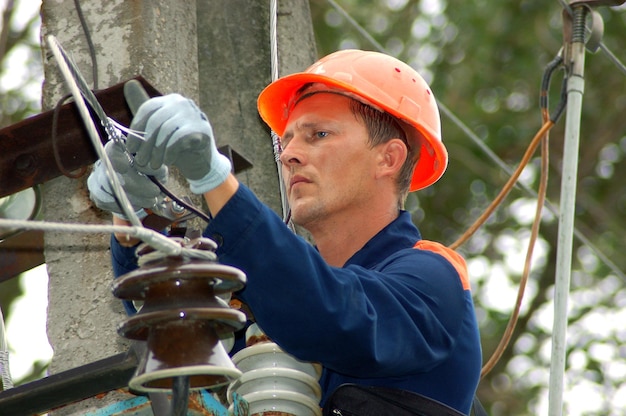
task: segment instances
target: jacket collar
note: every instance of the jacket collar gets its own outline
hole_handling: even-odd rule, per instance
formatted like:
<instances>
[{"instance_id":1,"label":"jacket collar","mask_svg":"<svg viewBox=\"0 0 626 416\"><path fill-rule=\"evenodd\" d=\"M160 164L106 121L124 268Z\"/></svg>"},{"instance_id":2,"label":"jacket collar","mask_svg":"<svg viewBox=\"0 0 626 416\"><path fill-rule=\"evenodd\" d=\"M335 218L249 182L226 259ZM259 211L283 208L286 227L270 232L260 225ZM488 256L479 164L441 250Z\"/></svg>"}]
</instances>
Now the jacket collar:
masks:
<instances>
[{"instance_id":1,"label":"jacket collar","mask_svg":"<svg viewBox=\"0 0 626 416\"><path fill-rule=\"evenodd\" d=\"M382 260L400 250L413 247L417 241L421 240L421 236L419 230L412 222L410 213L406 211L400 211L399 216L379 232L348 260L344 266L357 265L367 268L372 268Z\"/></svg>"}]
</instances>

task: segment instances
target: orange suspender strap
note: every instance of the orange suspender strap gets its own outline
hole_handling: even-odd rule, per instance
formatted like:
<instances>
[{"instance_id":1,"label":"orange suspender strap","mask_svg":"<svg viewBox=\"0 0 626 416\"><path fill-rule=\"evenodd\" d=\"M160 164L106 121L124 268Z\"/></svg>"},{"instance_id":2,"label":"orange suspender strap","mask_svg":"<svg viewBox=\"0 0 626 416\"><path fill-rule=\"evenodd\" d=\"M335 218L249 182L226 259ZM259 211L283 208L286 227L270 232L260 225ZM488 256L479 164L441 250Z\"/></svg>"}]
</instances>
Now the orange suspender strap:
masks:
<instances>
[{"instance_id":1,"label":"orange suspender strap","mask_svg":"<svg viewBox=\"0 0 626 416\"><path fill-rule=\"evenodd\" d=\"M452 264L459 274L462 284L464 290L470 290L470 284L467 270L467 266L464 258L455 251L437 242L426 240L420 240L415 244L414 248L434 252L444 257Z\"/></svg>"}]
</instances>

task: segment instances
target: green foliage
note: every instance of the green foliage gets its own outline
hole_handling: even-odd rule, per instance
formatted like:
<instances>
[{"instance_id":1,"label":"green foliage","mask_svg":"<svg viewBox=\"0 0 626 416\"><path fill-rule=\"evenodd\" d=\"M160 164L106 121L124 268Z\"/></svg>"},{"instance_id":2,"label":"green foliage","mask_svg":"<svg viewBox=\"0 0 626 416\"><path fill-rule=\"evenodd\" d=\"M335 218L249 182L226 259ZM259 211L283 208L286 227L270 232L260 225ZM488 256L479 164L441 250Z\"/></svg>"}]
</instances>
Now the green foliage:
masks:
<instances>
[{"instance_id":1,"label":"green foliage","mask_svg":"<svg viewBox=\"0 0 626 416\"><path fill-rule=\"evenodd\" d=\"M431 84L438 100L460 120L480 142L511 167L516 166L542 122L539 102L541 79L546 65L556 56L563 43L561 1L525 0L514 2L478 0L310 0L319 55L350 47L376 50L379 46L417 68ZM568 415L617 415L626 412L626 387L621 386L626 373L624 345L626 341L624 273L626 260L622 253L626 228L626 194L619 178L626 176L626 164L622 163L626 149L626 93L624 73L602 53L587 54L578 173L576 228L591 244L574 241L565 401ZM512 341L498 365L480 382L479 396L493 416L545 414L549 376L552 299L558 233L556 215L545 209L540 238L519 322ZM518 186L477 233L460 248L468 260L486 360L490 357L501 337L513 306L522 270L535 200L534 196ZM509 176L464 130L442 111L442 127L451 162L445 176L433 187L411 195L406 205L426 238L450 244L459 237L497 194ZM38 94L28 94L40 78L41 68L37 35L38 16L34 16L25 24L17 25L7 13L6 36L0 38L0 126L9 125L39 111ZM605 24L604 44L622 60L626 19L625 8L599 8ZM556 206L560 199L560 176L564 128L564 116L550 133L551 166L548 199ZM523 184L533 190L538 187L538 153L523 175ZM551 110L557 105L564 71L556 71L549 93ZM14 283L2 287L2 309L6 314L19 287ZM353 26L343 11L363 28L367 35ZM8 71L16 61L22 62L20 72Z\"/></svg>"},{"instance_id":2,"label":"green foliage","mask_svg":"<svg viewBox=\"0 0 626 416\"><path fill-rule=\"evenodd\" d=\"M4 12L4 23L0 37L0 126L6 126L17 122L40 111L40 81L42 77L41 53L38 38L39 18L38 14L31 16L25 21L16 18L19 1Z\"/></svg>"},{"instance_id":3,"label":"green foliage","mask_svg":"<svg viewBox=\"0 0 626 416\"><path fill-rule=\"evenodd\" d=\"M3 21L0 30L0 127L4 127L18 122L40 111L40 90L43 73L41 62L41 52L38 39L40 19L36 9L29 5L31 13L25 21L20 13L19 7L28 4L17 1L2 4ZM23 290L21 286L21 276L1 283L0 286L0 304L5 322L9 319L13 303L18 297L23 295ZM48 364L38 362L33 364L32 372L26 376L24 380L13 380L16 385L42 377Z\"/></svg>"},{"instance_id":4,"label":"green foliage","mask_svg":"<svg viewBox=\"0 0 626 416\"><path fill-rule=\"evenodd\" d=\"M376 50L380 47L414 66L431 84L436 96L476 137L510 167L515 168L543 121L539 101L543 71L563 45L562 5L559 1L528 0L513 2L443 0L311 0L311 7L320 55L348 47ZM626 410L626 389L621 386L626 368L614 361L624 361L625 330L619 328L626 296L624 274L626 259L619 254L624 248L626 198L620 178L626 174L623 158L626 151L626 118L622 116L626 102L626 79L623 72L601 52L586 55L584 96L580 136L576 228L592 245L574 241L570 306L569 351L565 381L566 414L618 415ZM496 368L482 380L478 393L492 415L546 414L547 390L549 379L552 302L558 232L556 215L545 209L532 271L514 338ZM518 186L473 238L459 249L467 258L473 280L474 297L480 322L485 360L489 358L502 335L515 301L535 209L535 196ZM451 244L469 227L501 189L509 175L443 111L442 129L451 160L445 176L433 186L410 196L406 204L425 237ZM605 24L603 43L623 61L623 34L626 29L626 8L599 8ZM565 115L550 132L550 178L547 200L558 207ZM527 189L536 190L539 182L539 151L521 178ZM556 108L565 71L555 71L549 90L550 110ZM367 32L375 43L352 25L344 12ZM592 399L580 404L585 391Z\"/></svg>"}]
</instances>

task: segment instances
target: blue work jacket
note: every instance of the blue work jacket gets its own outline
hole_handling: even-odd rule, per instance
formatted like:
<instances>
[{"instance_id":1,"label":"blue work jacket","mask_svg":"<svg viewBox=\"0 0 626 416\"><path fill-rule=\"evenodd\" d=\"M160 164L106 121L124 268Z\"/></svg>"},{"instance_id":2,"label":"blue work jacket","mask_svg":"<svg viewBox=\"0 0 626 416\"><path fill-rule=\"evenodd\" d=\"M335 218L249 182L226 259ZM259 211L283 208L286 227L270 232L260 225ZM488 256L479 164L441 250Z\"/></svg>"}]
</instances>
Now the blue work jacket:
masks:
<instances>
[{"instance_id":1,"label":"blue work jacket","mask_svg":"<svg viewBox=\"0 0 626 416\"><path fill-rule=\"evenodd\" d=\"M343 383L399 388L419 393L444 403L468 415L481 370L481 350L478 330L464 261L456 254L435 243L423 241L408 212L400 212L399 217L378 233L340 268L329 266L314 247L288 229L274 212L259 201L249 189L242 185L237 192L206 228L204 234L220 243L217 253L220 262L241 269L247 276L247 285L238 295L251 309L258 324L270 338L286 351L301 360L322 363L323 370L320 382L323 392L322 405L333 390ZM115 243L112 252L116 275L133 267L127 251Z\"/></svg>"}]
</instances>

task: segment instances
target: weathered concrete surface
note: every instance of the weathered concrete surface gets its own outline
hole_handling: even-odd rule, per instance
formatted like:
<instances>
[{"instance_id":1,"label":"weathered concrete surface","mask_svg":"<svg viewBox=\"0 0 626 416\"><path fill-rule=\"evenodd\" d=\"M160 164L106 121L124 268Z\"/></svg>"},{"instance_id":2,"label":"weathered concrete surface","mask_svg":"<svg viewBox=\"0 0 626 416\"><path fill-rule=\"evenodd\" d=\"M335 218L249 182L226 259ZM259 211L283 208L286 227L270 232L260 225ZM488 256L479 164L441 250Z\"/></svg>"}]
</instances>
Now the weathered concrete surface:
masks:
<instances>
[{"instance_id":1,"label":"weathered concrete surface","mask_svg":"<svg viewBox=\"0 0 626 416\"><path fill-rule=\"evenodd\" d=\"M197 60L195 3L164 1L82 0L81 4L94 44L98 67L98 88L104 88L141 74L162 92L178 91L192 97L197 97ZM48 336L55 353L49 371L55 373L83 365L127 350L127 341L117 335L115 327L125 317L119 300L114 298L110 289L112 278L109 253L109 235L46 233L45 238L45 255L49 276ZM79 179L59 178L44 184L44 220L77 223L110 223L110 214L101 212L89 202L85 176ZM42 40L49 34L55 35L68 53L70 53L88 82L93 83L92 64L86 40L73 1L44 0L42 6ZM43 40L45 63L45 83L43 91L43 107L50 108L68 91ZM83 403L74 410L70 407L55 414L84 414L89 404Z\"/></svg>"},{"instance_id":2,"label":"weathered concrete surface","mask_svg":"<svg viewBox=\"0 0 626 416\"><path fill-rule=\"evenodd\" d=\"M220 0L198 1L198 51L200 94L200 104L212 123L219 144L229 144L238 152L253 163L254 167L237 177L255 192L259 198L277 212L281 214L277 171L269 131L258 115L256 104L257 96L271 80L270 37L270 1L231 0L227 2ZM279 74L283 75L302 70L309 66L317 57L308 0L280 0L277 21L279 56Z\"/></svg>"},{"instance_id":3,"label":"weathered concrete surface","mask_svg":"<svg viewBox=\"0 0 626 416\"><path fill-rule=\"evenodd\" d=\"M240 175L240 179L249 186L276 211L280 212L277 177L269 132L258 116L256 109L256 96L270 80L269 0L206 0L173 2L167 1L82 0L81 4L93 39L98 65L98 88L104 88L141 74L163 93L178 92L197 100L211 119L219 145L228 144L254 164L254 168ZM115 327L124 317L120 302L112 296L108 235L47 233L45 239L45 255L50 277L49 290L48 334L55 353L50 370L54 374L127 350L127 342L117 335ZM281 75L302 70L315 60L315 47L308 2L304 0L279 0L278 37ZM110 215L94 208L89 201L85 177L78 179L58 178L44 185L44 220L76 223L110 223ZM92 64L87 43L72 1L44 0L42 7L42 38L53 33L73 57L87 81L92 82ZM44 47L46 81L43 92L43 108L51 108L67 91L53 61ZM87 401L55 411L55 415L84 414L102 406L102 397L96 402ZM174 189L180 195L186 194L179 178ZM117 401L113 394L103 401Z\"/></svg>"}]
</instances>

